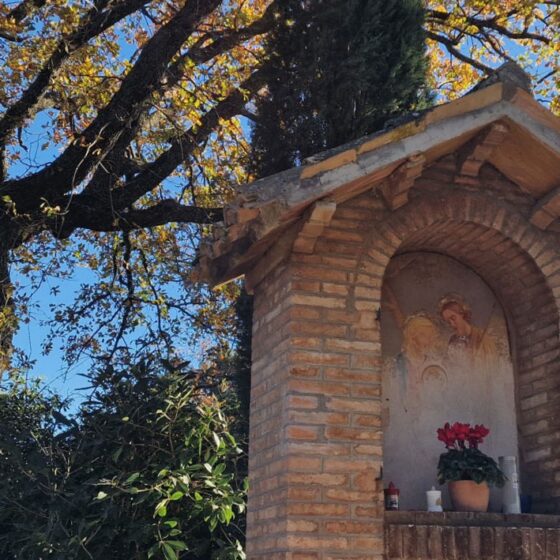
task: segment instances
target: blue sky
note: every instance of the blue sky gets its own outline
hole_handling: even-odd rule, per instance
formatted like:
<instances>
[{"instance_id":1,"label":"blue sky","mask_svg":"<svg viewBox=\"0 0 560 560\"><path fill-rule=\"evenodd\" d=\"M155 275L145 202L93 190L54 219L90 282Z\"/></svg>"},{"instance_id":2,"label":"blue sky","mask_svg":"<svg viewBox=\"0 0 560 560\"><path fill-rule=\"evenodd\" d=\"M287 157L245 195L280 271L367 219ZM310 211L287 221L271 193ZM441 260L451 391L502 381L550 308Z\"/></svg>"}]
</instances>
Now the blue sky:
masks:
<instances>
[{"instance_id":1,"label":"blue sky","mask_svg":"<svg viewBox=\"0 0 560 560\"><path fill-rule=\"evenodd\" d=\"M65 396L73 395L77 389L87 384L79 374L87 371L90 362L85 359L70 369L64 364L64 353L57 344L47 356L42 353L42 345L49 330L45 322L52 320L52 315L49 309L50 304L70 304L74 299L81 283L89 283L95 280L91 272L84 268L74 270L71 278L61 280L55 283L52 279L47 278L33 297L39 308L33 313L33 319L27 324L22 324L14 340L15 344L26 352L36 362L30 375L41 377L49 387ZM12 279L16 282L27 283L26 279L16 273ZM60 288L59 294L55 297L51 290L57 284Z\"/></svg>"}]
</instances>

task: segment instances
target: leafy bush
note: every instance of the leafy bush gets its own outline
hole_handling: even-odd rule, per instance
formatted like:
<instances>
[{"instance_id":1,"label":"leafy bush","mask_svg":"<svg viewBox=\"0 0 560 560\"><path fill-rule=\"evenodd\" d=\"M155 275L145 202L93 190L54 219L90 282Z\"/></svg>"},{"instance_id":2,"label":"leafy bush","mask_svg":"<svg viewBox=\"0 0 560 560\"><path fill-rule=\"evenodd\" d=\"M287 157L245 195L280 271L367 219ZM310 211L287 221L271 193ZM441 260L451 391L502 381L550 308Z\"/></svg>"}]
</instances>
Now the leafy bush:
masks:
<instances>
[{"instance_id":1,"label":"leafy bush","mask_svg":"<svg viewBox=\"0 0 560 560\"><path fill-rule=\"evenodd\" d=\"M0 558L24 558L27 548L34 537L32 528L35 520L44 515L49 506L49 495L43 491L51 473L57 469L52 462L54 455L53 449L56 443L56 430L58 423L54 416L64 405L57 396L43 393L38 382L27 383L23 377L15 377L0 395Z\"/></svg>"},{"instance_id":2,"label":"leafy bush","mask_svg":"<svg viewBox=\"0 0 560 560\"><path fill-rule=\"evenodd\" d=\"M217 390L203 385L199 375L174 371L157 372L150 365L142 363L122 372L106 371L96 377L96 388L91 399L84 404L76 419L67 419L58 412L59 400L35 395L35 408L28 410L16 406L20 396L16 390L5 396L0 405L0 418L15 406L21 421L14 423L15 444L12 452L2 441L0 500L0 554L2 558L65 560L94 558L174 560L179 559L238 559L244 557L241 541L243 528L234 524L235 516L244 510L243 482L237 474L236 465L242 454L231 432L231 420ZM16 481L5 482L5 473L22 472ZM30 428L25 434L23 428L27 423Z\"/></svg>"}]
</instances>

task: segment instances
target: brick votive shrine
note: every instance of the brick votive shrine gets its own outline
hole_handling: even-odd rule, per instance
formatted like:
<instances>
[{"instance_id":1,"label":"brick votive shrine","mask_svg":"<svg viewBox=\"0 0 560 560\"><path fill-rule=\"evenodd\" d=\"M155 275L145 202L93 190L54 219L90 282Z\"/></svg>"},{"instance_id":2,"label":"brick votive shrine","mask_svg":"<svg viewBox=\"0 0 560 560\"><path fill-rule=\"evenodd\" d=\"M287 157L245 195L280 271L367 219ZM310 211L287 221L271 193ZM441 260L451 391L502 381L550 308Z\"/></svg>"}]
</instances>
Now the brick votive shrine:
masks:
<instances>
[{"instance_id":1,"label":"brick votive shrine","mask_svg":"<svg viewBox=\"0 0 560 560\"><path fill-rule=\"evenodd\" d=\"M242 187L200 252L199 277L215 285L243 276L254 301L250 426L247 552L249 560L378 560L382 558L560 558L557 523L560 512L560 256L560 120L531 97L526 78L508 65L460 99L399 120L392 127L307 160L303 165ZM425 492L434 484L444 492L444 508L450 508L445 487L438 487L435 479L438 453L445 451L434 433L444 420L483 423L492 430L484 449L490 456L515 455L518 459L522 494L531 495L533 515L501 516L499 492L493 492L489 514L425 514ZM383 489L392 479L401 491L401 512L384 512Z\"/></svg>"}]
</instances>

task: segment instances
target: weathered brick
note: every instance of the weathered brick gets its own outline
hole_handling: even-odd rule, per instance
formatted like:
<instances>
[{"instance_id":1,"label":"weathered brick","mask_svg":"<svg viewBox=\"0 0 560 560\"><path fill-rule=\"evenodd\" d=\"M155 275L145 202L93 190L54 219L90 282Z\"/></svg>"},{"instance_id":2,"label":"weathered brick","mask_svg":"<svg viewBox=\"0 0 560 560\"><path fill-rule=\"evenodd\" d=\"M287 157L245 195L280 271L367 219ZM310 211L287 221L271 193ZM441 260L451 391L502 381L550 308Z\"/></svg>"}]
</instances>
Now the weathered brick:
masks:
<instances>
[{"instance_id":1,"label":"weathered brick","mask_svg":"<svg viewBox=\"0 0 560 560\"><path fill-rule=\"evenodd\" d=\"M291 280L291 286L292 290L297 291L305 291L315 293L319 292L321 288L321 284L319 281L307 280Z\"/></svg>"},{"instance_id":2,"label":"weathered brick","mask_svg":"<svg viewBox=\"0 0 560 560\"><path fill-rule=\"evenodd\" d=\"M354 507L354 512L357 517L379 518L380 513L379 508L375 507L359 506Z\"/></svg>"},{"instance_id":3,"label":"weathered brick","mask_svg":"<svg viewBox=\"0 0 560 560\"><path fill-rule=\"evenodd\" d=\"M324 523L325 529L329 532L335 533L358 534L366 533L370 534L379 531L379 524L368 522L346 521L329 521Z\"/></svg>"},{"instance_id":4,"label":"weathered brick","mask_svg":"<svg viewBox=\"0 0 560 560\"><path fill-rule=\"evenodd\" d=\"M330 410L364 413L381 413L381 404L378 402L373 402L367 399L339 398L332 397L326 400L326 407Z\"/></svg>"},{"instance_id":5,"label":"weathered brick","mask_svg":"<svg viewBox=\"0 0 560 560\"><path fill-rule=\"evenodd\" d=\"M301 532L308 533L317 532L319 528L319 523L312 521L304 519L305 520L297 519L288 519L287 524L287 530L291 532Z\"/></svg>"},{"instance_id":6,"label":"weathered brick","mask_svg":"<svg viewBox=\"0 0 560 560\"><path fill-rule=\"evenodd\" d=\"M339 298L316 295L293 293L290 297L292 304L333 309L346 307L346 300L343 298Z\"/></svg>"},{"instance_id":7,"label":"weathered brick","mask_svg":"<svg viewBox=\"0 0 560 560\"><path fill-rule=\"evenodd\" d=\"M286 404L287 408L300 409L316 409L318 406L318 398L311 396L289 395L286 398Z\"/></svg>"},{"instance_id":8,"label":"weathered brick","mask_svg":"<svg viewBox=\"0 0 560 560\"><path fill-rule=\"evenodd\" d=\"M330 337L344 337L347 335L348 329L346 325L342 325L320 322L298 321L290 323L290 331L297 335L327 336Z\"/></svg>"},{"instance_id":9,"label":"weathered brick","mask_svg":"<svg viewBox=\"0 0 560 560\"><path fill-rule=\"evenodd\" d=\"M321 283L321 291L327 294L338 295L343 296L347 296L351 288L347 285L328 283Z\"/></svg>"},{"instance_id":10,"label":"weathered brick","mask_svg":"<svg viewBox=\"0 0 560 560\"><path fill-rule=\"evenodd\" d=\"M318 457L300 456L289 456L286 462L286 468L293 472L316 472L321 470L322 458Z\"/></svg>"},{"instance_id":11,"label":"weathered brick","mask_svg":"<svg viewBox=\"0 0 560 560\"><path fill-rule=\"evenodd\" d=\"M350 510L349 506L347 504L325 503L300 503L294 502L287 505L287 512L290 514L300 516L312 516L345 517L349 514Z\"/></svg>"},{"instance_id":12,"label":"weathered brick","mask_svg":"<svg viewBox=\"0 0 560 560\"><path fill-rule=\"evenodd\" d=\"M300 337L292 336L290 339L290 343L292 347L298 348L315 350L321 348L323 344L323 339L316 337Z\"/></svg>"},{"instance_id":13,"label":"weathered brick","mask_svg":"<svg viewBox=\"0 0 560 560\"><path fill-rule=\"evenodd\" d=\"M314 427L300 426L297 425L293 426L287 426L285 430L285 437L289 439L311 441L315 441L318 439L320 431L318 427Z\"/></svg>"},{"instance_id":14,"label":"weathered brick","mask_svg":"<svg viewBox=\"0 0 560 560\"><path fill-rule=\"evenodd\" d=\"M362 459L358 459L353 457L354 458L325 458L323 463L325 472L342 472L346 473L351 472L360 472L367 469L371 470L380 468L380 463L376 461Z\"/></svg>"},{"instance_id":15,"label":"weathered brick","mask_svg":"<svg viewBox=\"0 0 560 560\"><path fill-rule=\"evenodd\" d=\"M351 395L358 397L374 397L378 398L381 394L381 387L378 385L353 385L351 388Z\"/></svg>"},{"instance_id":16,"label":"weathered brick","mask_svg":"<svg viewBox=\"0 0 560 560\"><path fill-rule=\"evenodd\" d=\"M287 534L287 545L296 548L304 548L324 550L343 549L347 549L348 545L348 540L341 537L336 538L332 537L305 537Z\"/></svg>"},{"instance_id":17,"label":"weathered brick","mask_svg":"<svg viewBox=\"0 0 560 560\"><path fill-rule=\"evenodd\" d=\"M382 449L380 445L375 445L359 444L353 446L353 452L358 455L368 455L375 456L373 455L381 456L382 452Z\"/></svg>"},{"instance_id":18,"label":"weathered brick","mask_svg":"<svg viewBox=\"0 0 560 560\"><path fill-rule=\"evenodd\" d=\"M357 428L351 428L330 426L325 429L325 437L328 439L338 439L354 441L364 441L368 442L373 441L379 441L381 438L381 432L378 430L369 430Z\"/></svg>"},{"instance_id":19,"label":"weathered brick","mask_svg":"<svg viewBox=\"0 0 560 560\"><path fill-rule=\"evenodd\" d=\"M316 320L320 319L322 311L313 307L303 306L300 305L289 308L289 316L291 320L297 320L301 319Z\"/></svg>"},{"instance_id":20,"label":"weathered brick","mask_svg":"<svg viewBox=\"0 0 560 560\"><path fill-rule=\"evenodd\" d=\"M341 380L348 383L357 381L366 382L379 383L381 380L381 376L379 372L372 371L368 369L363 370L346 368L336 368L326 367L324 370L324 379Z\"/></svg>"},{"instance_id":21,"label":"weathered brick","mask_svg":"<svg viewBox=\"0 0 560 560\"><path fill-rule=\"evenodd\" d=\"M311 364L334 365L344 366L349 364L350 357L348 354L342 353L332 353L312 351L293 351L289 356L292 362L299 362Z\"/></svg>"},{"instance_id":22,"label":"weathered brick","mask_svg":"<svg viewBox=\"0 0 560 560\"><path fill-rule=\"evenodd\" d=\"M350 414L340 413L315 412L290 410L288 413L288 419L293 422L323 425L321 426L330 425L344 425L349 423Z\"/></svg>"},{"instance_id":23,"label":"weathered brick","mask_svg":"<svg viewBox=\"0 0 560 560\"><path fill-rule=\"evenodd\" d=\"M350 387L346 384L338 382L325 382L321 380L312 380L314 381L299 379L293 379L288 381L288 390L291 392L308 393L324 395L350 395Z\"/></svg>"},{"instance_id":24,"label":"weathered brick","mask_svg":"<svg viewBox=\"0 0 560 560\"><path fill-rule=\"evenodd\" d=\"M376 415L356 414L352 416L352 424L358 426L376 427L379 428L382 424L382 420L380 416Z\"/></svg>"},{"instance_id":25,"label":"weathered brick","mask_svg":"<svg viewBox=\"0 0 560 560\"><path fill-rule=\"evenodd\" d=\"M380 350L380 343L373 341L361 341L336 338L328 338L324 339L324 349L336 351L359 352L365 351L366 352L374 352Z\"/></svg>"},{"instance_id":26,"label":"weathered brick","mask_svg":"<svg viewBox=\"0 0 560 560\"><path fill-rule=\"evenodd\" d=\"M327 489L325 492L326 497L333 500L340 501L352 502L361 503L366 503L376 499L376 494L373 492L366 492L354 490L348 490L341 488L335 488L331 489Z\"/></svg>"},{"instance_id":27,"label":"weathered brick","mask_svg":"<svg viewBox=\"0 0 560 560\"><path fill-rule=\"evenodd\" d=\"M290 375L295 377L312 378L318 377L320 371L320 367L304 366L292 366L289 371Z\"/></svg>"},{"instance_id":28,"label":"weathered brick","mask_svg":"<svg viewBox=\"0 0 560 560\"><path fill-rule=\"evenodd\" d=\"M310 502L319 500L321 495L321 487L311 487L293 486L288 488L287 496L289 500L299 501Z\"/></svg>"},{"instance_id":29,"label":"weathered brick","mask_svg":"<svg viewBox=\"0 0 560 560\"><path fill-rule=\"evenodd\" d=\"M334 486L343 486L347 483L348 479L347 475L343 474L327 473L287 473L286 477L289 483L310 485L314 484L327 487Z\"/></svg>"},{"instance_id":30,"label":"weathered brick","mask_svg":"<svg viewBox=\"0 0 560 560\"><path fill-rule=\"evenodd\" d=\"M357 243L363 243L365 238L363 234L355 231L350 231L343 229L325 228L321 236L326 239L341 241L347 241Z\"/></svg>"},{"instance_id":31,"label":"weathered brick","mask_svg":"<svg viewBox=\"0 0 560 560\"><path fill-rule=\"evenodd\" d=\"M315 280L344 283L348 282L349 279L348 272L338 270L334 268L321 266L307 266L299 265L293 267L294 276L297 277L310 278Z\"/></svg>"},{"instance_id":32,"label":"weathered brick","mask_svg":"<svg viewBox=\"0 0 560 560\"><path fill-rule=\"evenodd\" d=\"M294 552L291 556L292 560L318 560L319 556L319 553L301 552ZM266 559L263 558L263 560L268 560L268 558Z\"/></svg>"},{"instance_id":33,"label":"weathered brick","mask_svg":"<svg viewBox=\"0 0 560 560\"><path fill-rule=\"evenodd\" d=\"M521 409L524 410L536 407L545 404L548 400L548 395L545 393L540 393L526 398L521 400Z\"/></svg>"},{"instance_id":34,"label":"weathered brick","mask_svg":"<svg viewBox=\"0 0 560 560\"><path fill-rule=\"evenodd\" d=\"M376 490L377 486L376 478L379 476L379 468L374 469L370 469L367 471L354 476L352 483L352 487L362 491L372 492Z\"/></svg>"}]
</instances>

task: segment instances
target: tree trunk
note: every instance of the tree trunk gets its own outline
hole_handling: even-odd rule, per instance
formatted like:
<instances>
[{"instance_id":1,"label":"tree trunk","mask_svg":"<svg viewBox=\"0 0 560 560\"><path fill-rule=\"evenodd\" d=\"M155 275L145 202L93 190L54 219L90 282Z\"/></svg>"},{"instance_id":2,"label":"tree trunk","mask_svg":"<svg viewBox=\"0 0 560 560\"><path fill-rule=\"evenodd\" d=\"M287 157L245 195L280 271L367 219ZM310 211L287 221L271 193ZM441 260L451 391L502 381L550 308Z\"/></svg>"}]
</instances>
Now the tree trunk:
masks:
<instances>
[{"instance_id":1,"label":"tree trunk","mask_svg":"<svg viewBox=\"0 0 560 560\"><path fill-rule=\"evenodd\" d=\"M13 286L10 275L10 261L11 251L14 247L14 241L17 236L12 220L4 218L0 218L0 382L5 373L9 371L13 352L13 338L17 328L17 320L13 297Z\"/></svg>"}]
</instances>

